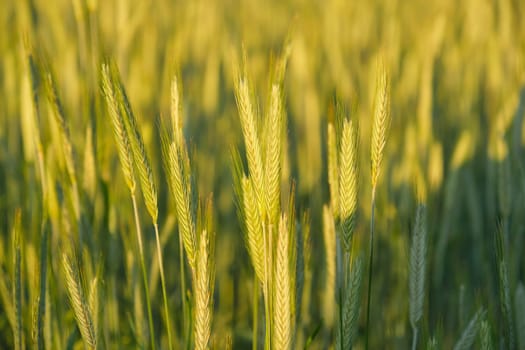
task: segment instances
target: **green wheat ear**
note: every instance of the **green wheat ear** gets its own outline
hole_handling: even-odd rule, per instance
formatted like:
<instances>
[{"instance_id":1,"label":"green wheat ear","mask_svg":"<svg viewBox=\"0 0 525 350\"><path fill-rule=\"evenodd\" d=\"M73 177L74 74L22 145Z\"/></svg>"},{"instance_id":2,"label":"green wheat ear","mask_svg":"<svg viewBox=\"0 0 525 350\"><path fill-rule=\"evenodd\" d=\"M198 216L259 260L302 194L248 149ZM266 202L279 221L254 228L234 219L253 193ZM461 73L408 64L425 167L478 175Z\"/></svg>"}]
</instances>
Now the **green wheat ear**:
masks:
<instances>
[{"instance_id":1,"label":"green wheat ear","mask_svg":"<svg viewBox=\"0 0 525 350\"><path fill-rule=\"evenodd\" d=\"M74 264L66 253L63 253L62 258L62 263L65 274L68 294L78 327L82 336L83 340L89 349L95 349L97 343L95 329L93 322L93 318L81 283L78 267Z\"/></svg>"},{"instance_id":2,"label":"green wheat ear","mask_svg":"<svg viewBox=\"0 0 525 350\"><path fill-rule=\"evenodd\" d=\"M414 332L412 350L417 347L418 324L423 314L423 309L425 290L426 256L427 249L426 242L427 238L426 215L426 209L423 204L419 204L416 213L416 218L413 232L412 243L410 251L409 280L409 316L411 325Z\"/></svg>"},{"instance_id":3,"label":"green wheat ear","mask_svg":"<svg viewBox=\"0 0 525 350\"><path fill-rule=\"evenodd\" d=\"M390 114L389 80L384 62L379 63L376 86L376 90L374 102L374 108L372 136L371 145L371 178L372 188L375 190L378 180L387 137L387 133L391 123Z\"/></svg>"}]
</instances>

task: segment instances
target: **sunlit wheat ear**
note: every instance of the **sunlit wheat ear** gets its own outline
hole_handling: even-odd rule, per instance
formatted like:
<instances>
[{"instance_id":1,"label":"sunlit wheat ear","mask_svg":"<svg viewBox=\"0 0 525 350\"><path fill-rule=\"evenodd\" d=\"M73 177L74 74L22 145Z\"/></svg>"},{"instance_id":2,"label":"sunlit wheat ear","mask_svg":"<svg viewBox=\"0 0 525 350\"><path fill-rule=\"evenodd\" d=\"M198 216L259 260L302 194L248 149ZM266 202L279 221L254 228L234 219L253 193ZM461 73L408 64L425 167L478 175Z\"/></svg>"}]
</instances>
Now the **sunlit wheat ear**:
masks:
<instances>
[{"instance_id":1,"label":"sunlit wheat ear","mask_svg":"<svg viewBox=\"0 0 525 350\"><path fill-rule=\"evenodd\" d=\"M195 349L200 350L208 349L211 335L213 308L213 297L215 274L214 261L213 236L205 229L200 236L199 241L199 249L197 259L197 268L195 288Z\"/></svg>"},{"instance_id":2,"label":"sunlit wheat ear","mask_svg":"<svg viewBox=\"0 0 525 350\"><path fill-rule=\"evenodd\" d=\"M290 349L292 337L292 328L291 305L292 299L290 287L291 284L290 267L289 263L290 259L290 247L288 225L286 216L282 216L279 225L277 244L275 267L274 297L273 298L274 305L273 310L273 329L272 336L275 349Z\"/></svg>"},{"instance_id":3,"label":"sunlit wheat ear","mask_svg":"<svg viewBox=\"0 0 525 350\"><path fill-rule=\"evenodd\" d=\"M384 63L382 62L378 66L377 83L374 104L374 109L371 146L371 178L372 188L375 190L378 180L387 137L387 133L391 123L390 116L389 80Z\"/></svg>"},{"instance_id":4,"label":"sunlit wheat ear","mask_svg":"<svg viewBox=\"0 0 525 350\"><path fill-rule=\"evenodd\" d=\"M337 218L339 217L339 177L338 154L336 136L336 132L333 123L329 123L327 131L327 139L328 147L327 151L328 155L327 157L328 167L328 178L330 193L330 197L331 207L334 217Z\"/></svg>"},{"instance_id":5,"label":"sunlit wheat ear","mask_svg":"<svg viewBox=\"0 0 525 350\"><path fill-rule=\"evenodd\" d=\"M117 144L118 152L123 173L126 184L133 195L135 191L136 184L133 169L133 155L129 139L116 97L109 65L104 63L102 66L102 88L111 120L112 124L114 137Z\"/></svg>"},{"instance_id":6,"label":"sunlit wheat ear","mask_svg":"<svg viewBox=\"0 0 525 350\"><path fill-rule=\"evenodd\" d=\"M180 233L183 238L184 247L187 255L189 264L193 271L195 271L195 261L196 257L197 243L195 231L195 227L191 210L191 188L188 182L188 177L183 173L184 168L179 150L176 146L174 142L169 145L168 164L170 181L174 190L175 203L179 222Z\"/></svg>"},{"instance_id":7,"label":"sunlit wheat ear","mask_svg":"<svg viewBox=\"0 0 525 350\"><path fill-rule=\"evenodd\" d=\"M150 164L145 148L144 142L141 135L127 95L117 70L113 70L113 80L116 94L116 98L120 106L120 110L122 114L125 128L127 132L130 142L135 165L137 169L146 207L154 223L156 223L158 218L157 193L153 177L153 173Z\"/></svg>"},{"instance_id":8,"label":"sunlit wheat ear","mask_svg":"<svg viewBox=\"0 0 525 350\"><path fill-rule=\"evenodd\" d=\"M358 142L357 129L351 120L344 119L341 137L339 160L339 212L341 227L342 242L346 251L350 251L357 211L358 179L358 161L357 157L358 151Z\"/></svg>"},{"instance_id":9,"label":"sunlit wheat ear","mask_svg":"<svg viewBox=\"0 0 525 350\"><path fill-rule=\"evenodd\" d=\"M88 304L85 298L80 279L78 269L71 261L67 254L63 252L62 259L62 263L65 274L67 291L74 313L76 321L84 342L90 349L94 349L96 346L96 336L91 314Z\"/></svg>"},{"instance_id":10,"label":"sunlit wheat ear","mask_svg":"<svg viewBox=\"0 0 525 350\"><path fill-rule=\"evenodd\" d=\"M354 262L353 262L350 274L350 278L348 278L347 285L345 286L342 315L343 320L342 324L343 328L342 333L342 349L351 349L357 338L357 334L359 317L361 296L362 274L363 270L362 265L362 259L358 256Z\"/></svg>"},{"instance_id":11,"label":"sunlit wheat ear","mask_svg":"<svg viewBox=\"0 0 525 350\"><path fill-rule=\"evenodd\" d=\"M251 180L245 177L242 179L243 205L243 210L245 218L246 230L246 239L248 251L254 267L256 275L261 283L265 284L265 253L262 225L262 220L259 214L257 203Z\"/></svg>"},{"instance_id":12,"label":"sunlit wheat ear","mask_svg":"<svg viewBox=\"0 0 525 350\"><path fill-rule=\"evenodd\" d=\"M270 109L267 117L268 119L266 123L267 130L265 130L266 140L264 144L266 146L265 155L265 169L264 174L265 183L264 190L266 201L267 211L270 222L277 223L280 211L280 202L281 160L282 136L283 115L281 91L278 84L274 84L271 89L270 105Z\"/></svg>"},{"instance_id":13,"label":"sunlit wheat ear","mask_svg":"<svg viewBox=\"0 0 525 350\"><path fill-rule=\"evenodd\" d=\"M254 189L259 207L262 217L264 207L262 198L264 198L262 193L264 181L263 174L263 166L261 150L257 128L257 122L254 108L252 104L247 78L238 78L235 90L236 100L240 118L242 131L244 138L247 156L249 173L253 181Z\"/></svg>"},{"instance_id":14,"label":"sunlit wheat ear","mask_svg":"<svg viewBox=\"0 0 525 350\"><path fill-rule=\"evenodd\" d=\"M409 284L410 316L410 321L413 328L415 329L423 313L423 309L425 286L426 254L426 239L427 235L426 220L426 207L420 203L417 208L416 217L410 252Z\"/></svg>"},{"instance_id":15,"label":"sunlit wheat ear","mask_svg":"<svg viewBox=\"0 0 525 350\"><path fill-rule=\"evenodd\" d=\"M486 312L481 308L473 317L469 323L463 331L459 339L454 346L454 350L466 350L471 349L473 345L480 327L481 322Z\"/></svg>"}]
</instances>

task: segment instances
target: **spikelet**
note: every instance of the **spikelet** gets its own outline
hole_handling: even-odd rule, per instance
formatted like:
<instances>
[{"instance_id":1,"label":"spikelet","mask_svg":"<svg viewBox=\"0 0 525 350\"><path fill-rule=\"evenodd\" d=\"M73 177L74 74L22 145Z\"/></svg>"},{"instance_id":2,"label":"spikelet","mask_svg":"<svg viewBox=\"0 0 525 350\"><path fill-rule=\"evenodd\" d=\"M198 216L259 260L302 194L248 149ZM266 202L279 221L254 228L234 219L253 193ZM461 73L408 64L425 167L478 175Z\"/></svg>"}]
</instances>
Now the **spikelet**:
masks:
<instances>
[{"instance_id":1,"label":"spikelet","mask_svg":"<svg viewBox=\"0 0 525 350\"><path fill-rule=\"evenodd\" d=\"M268 119L266 125L268 130L265 130L266 140L264 179L265 183L264 190L268 215L270 222L276 224L279 217L280 209L280 200L281 160L282 136L281 138L282 126L282 110L281 91L278 84L274 84L271 89L270 109L268 115Z\"/></svg>"},{"instance_id":2,"label":"spikelet","mask_svg":"<svg viewBox=\"0 0 525 350\"><path fill-rule=\"evenodd\" d=\"M67 254L63 252L62 263L64 269L68 294L74 313L76 321L84 342L90 349L94 349L96 346L96 338L95 329L93 325L91 312L90 312L88 304L85 298L80 279L78 268L74 266Z\"/></svg>"},{"instance_id":3,"label":"spikelet","mask_svg":"<svg viewBox=\"0 0 525 350\"><path fill-rule=\"evenodd\" d=\"M349 252L351 248L351 244L355 223L357 208L358 182L358 168L357 151L358 138L356 128L350 120L344 119L341 138L339 161L339 212L341 227L341 236L345 251Z\"/></svg>"},{"instance_id":4,"label":"spikelet","mask_svg":"<svg viewBox=\"0 0 525 350\"><path fill-rule=\"evenodd\" d=\"M246 239L248 251L257 276L259 280L263 285L266 283L265 276L265 253L262 221L258 211L256 199L251 180L245 177L242 180L242 188L244 205L243 210L245 218L246 230Z\"/></svg>"},{"instance_id":5,"label":"spikelet","mask_svg":"<svg viewBox=\"0 0 525 350\"><path fill-rule=\"evenodd\" d=\"M199 243L199 249L197 259L197 268L195 288L195 350L204 350L209 348L211 335L213 308L214 272L213 237L205 229L200 236Z\"/></svg>"},{"instance_id":6,"label":"spikelet","mask_svg":"<svg viewBox=\"0 0 525 350\"><path fill-rule=\"evenodd\" d=\"M108 65L109 64L102 64L102 89L107 105L113 128L113 132L117 146L121 165L126 184L132 194L135 192L136 185L133 168L133 155L129 139L115 94L114 85L112 81L112 74Z\"/></svg>"},{"instance_id":7,"label":"spikelet","mask_svg":"<svg viewBox=\"0 0 525 350\"><path fill-rule=\"evenodd\" d=\"M289 265L290 255L290 247L288 225L286 216L282 216L279 225L276 254L275 269L274 295L273 300L274 304L273 309L274 318L273 319L273 333L272 331L273 348L278 349L290 349L292 344L291 303L292 303L290 285L291 278Z\"/></svg>"},{"instance_id":8,"label":"spikelet","mask_svg":"<svg viewBox=\"0 0 525 350\"><path fill-rule=\"evenodd\" d=\"M384 63L380 62L378 69L376 93L374 103L374 111L372 131L371 150L371 183L374 192L377 185L387 137L387 133L390 126L390 107L389 84L388 77Z\"/></svg>"},{"instance_id":9,"label":"spikelet","mask_svg":"<svg viewBox=\"0 0 525 350\"><path fill-rule=\"evenodd\" d=\"M426 254L427 249L426 244L427 231L426 224L426 209L423 204L419 204L417 208L414 229L410 251L409 282L409 302L410 313L409 313L411 325L415 329L423 314L423 308L425 288Z\"/></svg>"}]
</instances>

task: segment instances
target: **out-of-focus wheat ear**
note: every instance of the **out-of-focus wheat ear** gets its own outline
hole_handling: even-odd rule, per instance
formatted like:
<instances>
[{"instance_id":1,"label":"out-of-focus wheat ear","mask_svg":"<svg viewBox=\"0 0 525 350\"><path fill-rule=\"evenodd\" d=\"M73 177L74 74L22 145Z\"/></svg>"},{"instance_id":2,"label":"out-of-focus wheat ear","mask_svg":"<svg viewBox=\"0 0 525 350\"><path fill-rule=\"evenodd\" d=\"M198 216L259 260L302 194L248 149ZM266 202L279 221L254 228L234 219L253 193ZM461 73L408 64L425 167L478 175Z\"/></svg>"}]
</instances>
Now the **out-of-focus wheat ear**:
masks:
<instances>
[{"instance_id":1,"label":"out-of-focus wheat ear","mask_svg":"<svg viewBox=\"0 0 525 350\"><path fill-rule=\"evenodd\" d=\"M172 186L174 189L174 196L179 224L179 231L183 238L184 247L187 255L189 264L193 272L195 272L195 264L197 245L194 222L191 210L191 201L190 194L191 188L187 182L188 180L183 171L183 166L177 146L172 142L169 147L168 163L170 180L172 182Z\"/></svg>"},{"instance_id":2,"label":"out-of-focus wheat ear","mask_svg":"<svg viewBox=\"0 0 525 350\"><path fill-rule=\"evenodd\" d=\"M412 327L415 333L417 330L417 325L423 314L423 309L425 289L426 255L427 248L426 243L427 238L426 215L426 209L423 204L419 204L417 208L410 252L409 279L409 307L410 311L409 316Z\"/></svg>"},{"instance_id":3,"label":"out-of-focus wheat ear","mask_svg":"<svg viewBox=\"0 0 525 350\"><path fill-rule=\"evenodd\" d=\"M323 304L322 311L324 320L323 322L326 326L327 329L331 329L335 320L334 316L335 314L335 302L336 296L335 292L336 288L336 238L334 218L330 208L326 204L323 208L323 234L325 253L325 264L326 268L323 295Z\"/></svg>"},{"instance_id":4,"label":"out-of-focus wheat ear","mask_svg":"<svg viewBox=\"0 0 525 350\"><path fill-rule=\"evenodd\" d=\"M19 350L23 348L24 341L23 340L22 315L22 285L21 268L22 252L21 245L22 247L21 238L21 209L16 210L13 231L14 258L13 265L14 269L13 274L13 278L14 282L13 287L13 300L15 321L14 326L14 341L15 349Z\"/></svg>"},{"instance_id":5,"label":"out-of-focus wheat ear","mask_svg":"<svg viewBox=\"0 0 525 350\"><path fill-rule=\"evenodd\" d=\"M138 173L142 191L147 210L151 217L153 222L156 224L158 217L157 193L154 181L153 174L149 159L146 152L144 143L138 126L123 84L117 69L112 69L112 75L115 91L116 99L120 107L120 111L123 117L124 125L130 141L134 162Z\"/></svg>"},{"instance_id":6,"label":"out-of-focus wheat ear","mask_svg":"<svg viewBox=\"0 0 525 350\"><path fill-rule=\"evenodd\" d=\"M266 284L265 275L265 252L263 232L262 219L259 214L256 196L255 195L251 179L243 177L242 181L243 205L243 210L245 219L246 233L246 242L248 250L256 275L260 282L264 285Z\"/></svg>"},{"instance_id":7,"label":"out-of-focus wheat ear","mask_svg":"<svg viewBox=\"0 0 525 350\"><path fill-rule=\"evenodd\" d=\"M264 190L267 212L269 218L271 223L275 224L279 221L281 192L280 190L281 178L282 126L283 114L281 90L278 84L274 84L271 88L270 106L266 124L268 130L265 130L266 141L264 142L265 150L265 162L264 177L265 183Z\"/></svg>"},{"instance_id":8,"label":"out-of-focus wheat ear","mask_svg":"<svg viewBox=\"0 0 525 350\"><path fill-rule=\"evenodd\" d=\"M195 349L200 350L208 349L210 344L213 310L214 278L215 280L213 248L214 240L213 235L204 230L200 235L199 244L199 249L197 257L197 267L195 289Z\"/></svg>"},{"instance_id":9,"label":"out-of-focus wheat ear","mask_svg":"<svg viewBox=\"0 0 525 350\"><path fill-rule=\"evenodd\" d=\"M182 111L181 100L182 102L181 94L182 96L181 90L179 87L177 76L173 76L171 84L171 123L173 135L177 146L180 146L183 141L183 135L182 131L183 129Z\"/></svg>"},{"instance_id":10,"label":"out-of-focus wheat ear","mask_svg":"<svg viewBox=\"0 0 525 350\"><path fill-rule=\"evenodd\" d=\"M481 321L480 331L481 345L481 350L491 350L494 348L491 333L491 328L489 322L485 319Z\"/></svg>"},{"instance_id":11,"label":"out-of-focus wheat ear","mask_svg":"<svg viewBox=\"0 0 525 350\"><path fill-rule=\"evenodd\" d=\"M358 256L353 263L351 269L347 284L344 291L344 295L342 315L343 320L342 324L343 328L342 332L343 338L343 349L351 349L353 344L357 338L357 334L360 309L362 277L362 259Z\"/></svg>"},{"instance_id":12,"label":"out-of-focus wheat ear","mask_svg":"<svg viewBox=\"0 0 525 350\"><path fill-rule=\"evenodd\" d=\"M454 350L467 350L472 348L478 332L480 328L481 322L485 315L485 311L483 309L479 309L470 321L462 333L459 339L454 346Z\"/></svg>"},{"instance_id":13,"label":"out-of-focus wheat ear","mask_svg":"<svg viewBox=\"0 0 525 350\"><path fill-rule=\"evenodd\" d=\"M371 152L371 177L372 189L375 190L378 180L387 137L387 133L391 123L390 116L390 104L389 79L384 62L381 61L378 66L376 89L374 104L374 112L372 129Z\"/></svg>"},{"instance_id":14,"label":"out-of-focus wheat ear","mask_svg":"<svg viewBox=\"0 0 525 350\"><path fill-rule=\"evenodd\" d=\"M72 262L69 256L65 253L62 254L62 263L65 274L66 286L71 305L73 309L76 321L84 342L89 349L95 349L96 345L96 335L89 306L85 298L78 269L75 263Z\"/></svg>"},{"instance_id":15,"label":"out-of-focus wheat ear","mask_svg":"<svg viewBox=\"0 0 525 350\"><path fill-rule=\"evenodd\" d=\"M97 175L97 166L95 158L95 150L93 142L94 137L92 125L88 124L86 128L83 161L83 179L82 186L90 201L93 203L95 198L96 193Z\"/></svg>"},{"instance_id":16,"label":"out-of-focus wheat ear","mask_svg":"<svg viewBox=\"0 0 525 350\"><path fill-rule=\"evenodd\" d=\"M345 251L350 252L357 211L358 181L358 160L357 156L358 152L358 142L357 129L350 119L344 119L341 137L339 160L339 214L341 226L341 236Z\"/></svg>"},{"instance_id":17,"label":"out-of-focus wheat ear","mask_svg":"<svg viewBox=\"0 0 525 350\"><path fill-rule=\"evenodd\" d=\"M2 307L4 310L5 315L9 324L14 332L16 332L16 323L17 323L15 307L13 299L14 295L12 292L15 287L11 288L8 285L9 278L6 273L2 270L0 270L0 295L2 303Z\"/></svg>"},{"instance_id":18,"label":"out-of-focus wheat ear","mask_svg":"<svg viewBox=\"0 0 525 350\"><path fill-rule=\"evenodd\" d=\"M63 108L59 98L54 78L51 72L49 71L45 72L45 83L48 99L52 109L52 113L60 134L61 141L62 143L60 149L62 149L65 162L69 177L72 182L76 182L76 177L73 152L68 125L67 125Z\"/></svg>"},{"instance_id":19,"label":"out-of-focus wheat ear","mask_svg":"<svg viewBox=\"0 0 525 350\"><path fill-rule=\"evenodd\" d=\"M504 240L505 239L502 224L499 224L495 235L496 255L498 263L499 294L500 300L500 306L503 318L504 329L503 333L504 335L503 340L508 348L515 349L515 344L514 327L512 314L509 279L508 272L508 267L506 259L506 252Z\"/></svg>"},{"instance_id":20,"label":"out-of-focus wheat ear","mask_svg":"<svg viewBox=\"0 0 525 350\"><path fill-rule=\"evenodd\" d=\"M261 149L257 127L256 114L252 104L250 91L247 78L238 77L236 81L235 90L236 101L239 113L242 131L244 138L248 163L249 174L252 179L259 209L263 218L264 216L264 202L263 191L264 177Z\"/></svg>"},{"instance_id":21,"label":"out-of-focus wheat ear","mask_svg":"<svg viewBox=\"0 0 525 350\"><path fill-rule=\"evenodd\" d=\"M515 294L515 310L516 330L518 346L519 350L525 349L525 289L522 283L519 281Z\"/></svg>"},{"instance_id":22,"label":"out-of-focus wheat ear","mask_svg":"<svg viewBox=\"0 0 525 350\"><path fill-rule=\"evenodd\" d=\"M274 276L275 276L274 286L273 309L273 327L272 336L273 348L278 349L290 349L292 345L291 302L290 280L289 255L290 251L289 240L290 238L287 219L284 214L280 219L277 240L277 244Z\"/></svg>"},{"instance_id":23,"label":"out-of-focus wheat ear","mask_svg":"<svg viewBox=\"0 0 525 350\"><path fill-rule=\"evenodd\" d=\"M435 337L432 337L428 339L426 347L427 350L435 350L439 349L438 344L438 343Z\"/></svg>"},{"instance_id":24,"label":"out-of-focus wheat ear","mask_svg":"<svg viewBox=\"0 0 525 350\"><path fill-rule=\"evenodd\" d=\"M336 133L333 123L330 122L328 125L327 134L327 151L328 173L328 178L330 194L330 199L331 207L334 217L337 218L339 217L339 176L338 155Z\"/></svg>"},{"instance_id":25,"label":"out-of-focus wheat ear","mask_svg":"<svg viewBox=\"0 0 525 350\"><path fill-rule=\"evenodd\" d=\"M93 328L95 334L98 334L99 328L98 329L99 307L99 277L98 275L93 278L91 282L89 291L88 300L89 310L92 316Z\"/></svg>"},{"instance_id":26,"label":"out-of-focus wheat ear","mask_svg":"<svg viewBox=\"0 0 525 350\"><path fill-rule=\"evenodd\" d=\"M109 114L112 122L113 132L117 146L121 165L124 175L125 181L131 193L134 194L136 185L133 168L133 155L129 139L116 97L112 78L111 67L107 64L102 64L102 89L106 102Z\"/></svg>"},{"instance_id":27,"label":"out-of-focus wheat ear","mask_svg":"<svg viewBox=\"0 0 525 350\"><path fill-rule=\"evenodd\" d=\"M417 349L418 324L423 314L423 309L425 290L426 262L426 242L427 238L426 215L426 207L422 204L418 204L416 215L410 252L409 275L409 315L410 321L413 331L413 336L412 349Z\"/></svg>"},{"instance_id":28,"label":"out-of-focus wheat ear","mask_svg":"<svg viewBox=\"0 0 525 350\"><path fill-rule=\"evenodd\" d=\"M36 300L36 311L34 314L34 319L33 338L35 346L39 350L44 348L44 316L46 312L46 303L47 275L48 238L50 229L48 220L45 216L42 220L40 250L40 256L38 265L39 273L39 289Z\"/></svg>"}]
</instances>

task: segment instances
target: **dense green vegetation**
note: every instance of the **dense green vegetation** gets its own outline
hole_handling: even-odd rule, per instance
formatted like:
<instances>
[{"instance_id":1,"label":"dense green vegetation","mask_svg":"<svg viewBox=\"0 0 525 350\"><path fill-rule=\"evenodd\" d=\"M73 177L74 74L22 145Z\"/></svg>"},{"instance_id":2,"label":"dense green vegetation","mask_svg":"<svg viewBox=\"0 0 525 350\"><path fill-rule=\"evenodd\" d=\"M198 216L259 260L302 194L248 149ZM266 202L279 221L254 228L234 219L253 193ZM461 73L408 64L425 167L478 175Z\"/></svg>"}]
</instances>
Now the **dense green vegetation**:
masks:
<instances>
[{"instance_id":1,"label":"dense green vegetation","mask_svg":"<svg viewBox=\"0 0 525 350\"><path fill-rule=\"evenodd\" d=\"M3 0L0 5L0 213L0 348L71 349L75 348L240 349L424 349L525 349L525 123L525 2L509 0L359 1L273 1Z\"/></svg>"}]
</instances>

